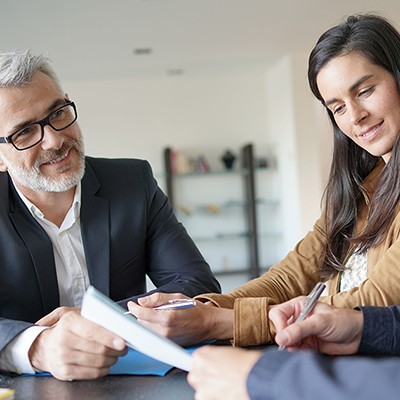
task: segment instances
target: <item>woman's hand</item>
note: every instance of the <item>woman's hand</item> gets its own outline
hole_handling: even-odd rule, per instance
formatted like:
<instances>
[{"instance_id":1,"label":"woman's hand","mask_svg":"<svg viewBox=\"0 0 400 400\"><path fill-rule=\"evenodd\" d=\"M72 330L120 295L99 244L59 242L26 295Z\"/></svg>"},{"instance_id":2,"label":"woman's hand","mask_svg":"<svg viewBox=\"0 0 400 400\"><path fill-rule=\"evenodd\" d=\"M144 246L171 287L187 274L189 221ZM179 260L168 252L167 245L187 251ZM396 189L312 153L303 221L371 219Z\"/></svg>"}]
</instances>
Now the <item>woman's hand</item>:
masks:
<instances>
[{"instance_id":1,"label":"woman's hand","mask_svg":"<svg viewBox=\"0 0 400 400\"><path fill-rule=\"evenodd\" d=\"M318 302L308 317L299 323L293 323L302 310L303 304L306 298L301 296L286 302L272 308L269 313L269 318L274 324L277 332L275 338L276 343L285 347L289 350L300 348L314 349L327 354L336 355L345 355L357 353L360 344L363 326L363 313L357 310L342 308L338 308L322 303Z\"/></svg>"}]
</instances>

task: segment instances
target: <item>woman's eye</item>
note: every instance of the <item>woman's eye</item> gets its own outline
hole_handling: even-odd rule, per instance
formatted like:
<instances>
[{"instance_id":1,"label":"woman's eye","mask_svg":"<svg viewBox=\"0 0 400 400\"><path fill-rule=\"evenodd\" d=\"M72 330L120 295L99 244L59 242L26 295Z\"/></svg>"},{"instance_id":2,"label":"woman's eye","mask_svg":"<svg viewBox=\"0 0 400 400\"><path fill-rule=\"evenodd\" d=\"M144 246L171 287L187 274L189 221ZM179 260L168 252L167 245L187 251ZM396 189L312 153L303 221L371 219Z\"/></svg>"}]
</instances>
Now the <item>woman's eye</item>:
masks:
<instances>
[{"instance_id":1,"label":"woman's eye","mask_svg":"<svg viewBox=\"0 0 400 400\"><path fill-rule=\"evenodd\" d=\"M344 111L345 107L344 105L340 105L340 106L334 108L333 110L333 114L340 114Z\"/></svg>"},{"instance_id":2,"label":"woman's eye","mask_svg":"<svg viewBox=\"0 0 400 400\"><path fill-rule=\"evenodd\" d=\"M372 92L373 88L372 87L364 89L359 92L359 97L367 96L368 95Z\"/></svg>"}]
</instances>

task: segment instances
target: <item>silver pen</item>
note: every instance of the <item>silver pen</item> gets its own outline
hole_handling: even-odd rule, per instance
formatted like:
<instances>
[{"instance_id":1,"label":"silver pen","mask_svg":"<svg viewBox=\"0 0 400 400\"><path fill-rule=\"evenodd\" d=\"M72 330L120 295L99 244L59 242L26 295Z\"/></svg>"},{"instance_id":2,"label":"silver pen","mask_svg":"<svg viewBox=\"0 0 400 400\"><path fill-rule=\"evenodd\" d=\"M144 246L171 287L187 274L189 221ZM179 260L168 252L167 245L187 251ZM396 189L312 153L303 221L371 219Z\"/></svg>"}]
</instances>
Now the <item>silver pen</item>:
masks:
<instances>
[{"instance_id":1,"label":"silver pen","mask_svg":"<svg viewBox=\"0 0 400 400\"><path fill-rule=\"evenodd\" d=\"M157 306L152 309L156 310L174 310L190 308L194 307L196 305L196 301L194 299L188 298L185 298L181 299L172 299L168 301L168 303ZM130 312L128 311L124 313L126 314L130 314Z\"/></svg>"},{"instance_id":2,"label":"silver pen","mask_svg":"<svg viewBox=\"0 0 400 400\"><path fill-rule=\"evenodd\" d=\"M298 323L304 320L310 313L313 309L325 288L326 286L324 283L318 282L311 292L307 297L303 304L303 307L300 313L296 319L294 323ZM279 350L284 350L286 346L279 346Z\"/></svg>"}]
</instances>

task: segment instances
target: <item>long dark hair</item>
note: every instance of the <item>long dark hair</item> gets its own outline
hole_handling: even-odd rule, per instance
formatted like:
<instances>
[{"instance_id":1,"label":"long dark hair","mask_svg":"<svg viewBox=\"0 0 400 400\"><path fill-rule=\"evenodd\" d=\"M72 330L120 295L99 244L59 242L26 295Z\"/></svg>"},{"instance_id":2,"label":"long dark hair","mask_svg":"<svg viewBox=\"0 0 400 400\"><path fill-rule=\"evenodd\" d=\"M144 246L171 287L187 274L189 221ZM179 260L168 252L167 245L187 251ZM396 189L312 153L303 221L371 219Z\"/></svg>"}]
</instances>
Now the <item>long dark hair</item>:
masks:
<instances>
[{"instance_id":1,"label":"long dark hair","mask_svg":"<svg viewBox=\"0 0 400 400\"><path fill-rule=\"evenodd\" d=\"M373 156L357 145L339 129L330 110L326 108L333 127L334 139L333 155L329 179L324 195L324 209L326 229L326 244L322 257L322 265L320 273L323 278L328 278L338 271L342 270L345 257L351 247L357 244L357 251L362 252L381 243L384 239L395 216L396 207L400 199L400 141L398 137L393 149L391 157L379 176L379 185L370 199L363 182L382 158ZM321 36L311 53L309 59L308 78L310 87L314 95L324 104L324 100L319 91L317 84L317 75L326 64L333 58L355 52L363 56L370 62L384 68L392 74L400 88L400 33L384 18L377 15L366 14L349 16L345 22L330 29ZM359 205L365 198L369 204L368 218L365 228L357 236L355 229Z\"/></svg>"}]
</instances>

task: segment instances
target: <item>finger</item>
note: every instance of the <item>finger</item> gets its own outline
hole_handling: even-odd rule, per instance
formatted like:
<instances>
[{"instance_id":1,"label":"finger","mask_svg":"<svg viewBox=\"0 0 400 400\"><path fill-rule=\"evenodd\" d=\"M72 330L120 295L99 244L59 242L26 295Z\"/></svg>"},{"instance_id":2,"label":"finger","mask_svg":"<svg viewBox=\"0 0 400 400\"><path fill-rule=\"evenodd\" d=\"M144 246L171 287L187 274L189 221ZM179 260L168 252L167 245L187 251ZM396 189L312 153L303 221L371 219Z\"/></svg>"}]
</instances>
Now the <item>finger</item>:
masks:
<instances>
[{"instance_id":1,"label":"finger","mask_svg":"<svg viewBox=\"0 0 400 400\"><path fill-rule=\"evenodd\" d=\"M100 368L96 368L71 364L67 366L63 366L52 371L52 375L56 378L60 380L66 381L81 380L87 380L96 379L106 375L110 372L108 367Z\"/></svg>"},{"instance_id":2,"label":"finger","mask_svg":"<svg viewBox=\"0 0 400 400\"><path fill-rule=\"evenodd\" d=\"M311 315L310 317L300 322L292 324L288 326L282 331L277 333L275 339L278 344L287 346L294 345L297 343L310 336L316 336L320 333L321 329L320 325L316 323L316 318Z\"/></svg>"},{"instance_id":3,"label":"finger","mask_svg":"<svg viewBox=\"0 0 400 400\"><path fill-rule=\"evenodd\" d=\"M126 347L125 341L121 338L113 333L76 313L67 313L60 321L60 329L65 329L66 331L70 331L78 337L85 341L85 346L92 342L92 346L96 347L96 351L105 347L119 351L123 351Z\"/></svg>"},{"instance_id":4,"label":"finger","mask_svg":"<svg viewBox=\"0 0 400 400\"><path fill-rule=\"evenodd\" d=\"M79 310L69 307L58 307L50 313L45 316L36 322L36 325L43 326L52 326L58 322L62 316L69 312L78 312L79 314Z\"/></svg>"},{"instance_id":5,"label":"finger","mask_svg":"<svg viewBox=\"0 0 400 400\"><path fill-rule=\"evenodd\" d=\"M179 293L172 293L174 294L156 292L149 296L143 297L138 299L138 303L143 307L148 307L153 308L159 305L163 304L168 303L169 300L181 298L186 298L188 297L184 295Z\"/></svg>"},{"instance_id":6,"label":"finger","mask_svg":"<svg viewBox=\"0 0 400 400\"><path fill-rule=\"evenodd\" d=\"M300 296L290 300L284 303L278 305L271 308L269 312L269 318L273 323L277 332L281 331L288 325L290 320L296 318L300 312L306 298L305 296Z\"/></svg>"},{"instance_id":7,"label":"finger","mask_svg":"<svg viewBox=\"0 0 400 400\"><path fill-rule=\"evenodd\" d=\"M152 308L142 307L134 303L129 302L128 305L129 310L138 320L145 321L162 325L171 325L172 321L176 321L179 317L183 317L187 316L189 311L193 310L193 308L187 309L183 309L179 310L179 316L175 315L178 313L172 313L167 310L155 310Z\"/></svg>"},{"instance_id":8,"label":"finger","mask_svg":"<svg viewBox=\"0 0 400 400\"><path fill-rule=\"evenodd\" d=\"M115 364L120 356L124 354L104 354L99 352L95 353L88 351L82 351L75 349L69 349L68 354L64 354L61 362L67 365L76 365L95 368L99 369L104 368L108 368Z\"/></svg>"}]
</instances>

